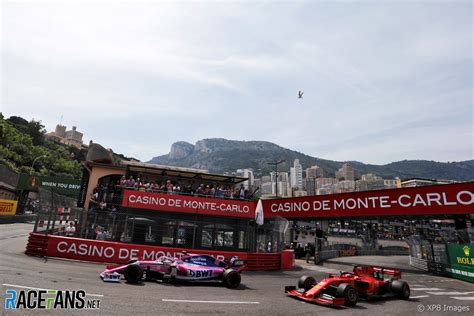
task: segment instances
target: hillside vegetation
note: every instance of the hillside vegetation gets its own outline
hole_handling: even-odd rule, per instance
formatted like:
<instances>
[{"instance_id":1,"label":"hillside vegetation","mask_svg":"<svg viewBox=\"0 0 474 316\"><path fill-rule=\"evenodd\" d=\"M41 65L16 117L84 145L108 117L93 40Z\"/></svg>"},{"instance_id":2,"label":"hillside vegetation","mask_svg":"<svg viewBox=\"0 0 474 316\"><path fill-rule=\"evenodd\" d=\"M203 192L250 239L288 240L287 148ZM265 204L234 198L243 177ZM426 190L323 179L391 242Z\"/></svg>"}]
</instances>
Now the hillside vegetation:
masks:
<instances>
[{"instance_id":1,"label":"hillside vegetation","mask_svg":"<svg viewBox=\"0 0 474 316\"><path fill-rule=\"evenodd\" d=\"M13 116L5 120L0 112L0 163L17 172L49 176L80 179L82 175L81 161L84 161L86 153L74 147L55 143L45 139L44 135L46 131L40 121L31 120L29 122L20 117Z\"/></svg>"}]
</instances>

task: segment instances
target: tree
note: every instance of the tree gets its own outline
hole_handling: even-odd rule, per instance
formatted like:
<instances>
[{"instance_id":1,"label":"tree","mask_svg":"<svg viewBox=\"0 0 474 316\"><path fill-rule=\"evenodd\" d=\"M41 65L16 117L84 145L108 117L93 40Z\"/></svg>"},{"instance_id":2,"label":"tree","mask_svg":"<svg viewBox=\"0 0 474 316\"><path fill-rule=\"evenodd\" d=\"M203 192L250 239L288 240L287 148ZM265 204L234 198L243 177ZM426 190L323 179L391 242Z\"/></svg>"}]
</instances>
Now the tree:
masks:
<instances>
[{"instance_id":1,"label":"tree","mask_svg":"<svg viewBox=\"0 0 474 316\"><path fill-rule=\"evenodd\" d=\"M11 117L7 119L7 121L17 126L25 126L25 128L28 124L28 121L22 118L23 117L15 116L11 116Z\"/></svg>"},{"instance_id":2,"label":"tree","mask_svg":"<svg viewBox=\"0 0 474 316\"><path fill-rule=\"evenodd\" d=\"M44 134L46 133L45 126L39 121L32 120L27 124L27 128L26 132L31 136L33 144L36 145L42 145L44 142Z\"/></svg>"}]
</instances>

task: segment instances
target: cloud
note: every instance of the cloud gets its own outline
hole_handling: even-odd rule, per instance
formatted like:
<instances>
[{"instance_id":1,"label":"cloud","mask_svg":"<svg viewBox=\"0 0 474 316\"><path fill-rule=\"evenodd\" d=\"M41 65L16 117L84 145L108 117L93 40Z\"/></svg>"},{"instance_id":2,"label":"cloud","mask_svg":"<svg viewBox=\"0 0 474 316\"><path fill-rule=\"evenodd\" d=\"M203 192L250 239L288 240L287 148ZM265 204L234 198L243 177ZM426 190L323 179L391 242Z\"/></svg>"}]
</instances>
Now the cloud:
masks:
<instances>
[{"instance_id":1,"label":"cloud","mask_svg":"<svg viewBox=\"0 0 474 316\"><path fill-rule=\"evenodd\" d=\"M52 2L6 1L2 7L2 110L5 114L41 119L51 131L63 113L67 126L77 125L86 140L91 139L124 154L145 160L168 151L171 144L179 140L194 142L202 138L221 137L243 140L265 140L321 158L381 163L405 159L461 160L472 159L472 85L472 3L468 1L443 2L344 1L256 2L251 1L231 2L94 1ZM304 100L297 100L297 90L305 90Z\"/></svg>"}]
</instances>

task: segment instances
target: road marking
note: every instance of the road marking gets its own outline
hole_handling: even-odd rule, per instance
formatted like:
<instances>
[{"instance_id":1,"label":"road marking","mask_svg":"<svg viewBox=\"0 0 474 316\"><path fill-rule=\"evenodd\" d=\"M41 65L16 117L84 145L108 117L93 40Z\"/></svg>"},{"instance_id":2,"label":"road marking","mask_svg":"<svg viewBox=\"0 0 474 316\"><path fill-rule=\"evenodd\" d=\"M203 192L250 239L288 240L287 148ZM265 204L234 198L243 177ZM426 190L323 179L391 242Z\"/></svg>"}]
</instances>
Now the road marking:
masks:
<instances>
[{"instance_id":1,"label":"road marking","mask_svg":"<svg viewBox=\"0 0 474 316\"><path fill-rule=\"evenodd\" d=\"M410 299L425 298L430 296L428 295L422 295L418 296L410 296Z\"/></svg>"},{"instance_id":2,"label":"road marking","mask_svg":"<svg viewBox=\"0 0 474 316\"><path fill-rule=\"evenodd\" d=\"M260 302L253 302L233 301L214 301L194 300L187 300L169 299L162 299L162 301L167 302L179 302L198 303L207 303L226 304L260 304Z\"/></svg>"},{"instance_id":3,"label":"road marking","mask_svg":"<svg viewBox=\"0 0 474 316\"><path fill-rule=\"evenodd\" d=\"M440 291L444 289L436 288L411 288L411 290L418 291Z\"/></svg>"},{"instance_id":4,"label":"road marking","mask_svg":"<svg viewBox=\"0 0 474 316\"><path fill-rule=\"evenodd\" d=\"M10 287L22 288L26 289L39 290L44 290L48 291L52 289L50 289L38 288L25 286L10 284L2 284L3 286ZM98 297L102 297L105 295L95 294L86 293L86 296L93 296Z\"/></svg>"},{"instance_id":5,"label":"road marking","mask_svg":"<svg viewBox=\"0 0 474 316\"><path fill-rule=\"evenodd\" d=\"M437 295L464 295L473 294L474 292L427 292L428 294Z\"/></svg>"},{"instance_id":6,"label":"road marking","mask_svg":"<svg viewBox=\"0 0 474 316\"><path fill-rule=\"evenodd\" d=\"M450 297L457 300L474 300L474 297Z\"/></svg>"}]
</instances>

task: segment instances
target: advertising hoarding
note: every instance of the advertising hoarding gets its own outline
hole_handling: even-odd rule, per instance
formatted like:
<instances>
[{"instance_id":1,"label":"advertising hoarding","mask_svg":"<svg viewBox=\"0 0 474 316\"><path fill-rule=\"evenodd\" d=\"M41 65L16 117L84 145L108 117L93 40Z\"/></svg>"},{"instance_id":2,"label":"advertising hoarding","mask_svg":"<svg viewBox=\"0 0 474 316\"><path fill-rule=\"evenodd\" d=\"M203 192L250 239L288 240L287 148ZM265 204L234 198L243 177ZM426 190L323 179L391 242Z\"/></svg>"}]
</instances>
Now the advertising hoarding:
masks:
<instances>
[{"instance_id":1,"label":"advertising hoarding","mask_svg":"<svg viewBox=\"0 0 474 316\"><path fill-rule=\"evenodd\" d=\"M474 182L460 183L409 188L380 190L304 197L263 200L264 218L279 216L290 218L335 217L413 215L460 214L467 214L474 213Z\"/></svg>"},{"instance_id":2,"label":"advertising hoarding","mask_svg":"<svg viewBox=\"0 0 474 316\"><path fill-rule=\"evenodd\" d=\"M199 197L161 193L157 193L129 190L125 190L123 194L122 206L125 207L147 209L158 211L166 211L190 213L194 213L208 215L226 216L254 218L256 203L252 201L247 201L227 199L220 199Z\"/></svg>"},{"instance_id":3,"label":"advertising hoarding","mask_svg":"<svg viewBox=\"0 0 474 316\"><path fill-rule=\"evenodd\" d=\"M8 200L0 199L0 216L3 215L14 215L16 214L17 206L17 201L13 200Z\"/></svg>"},{"instance_id":4,"label":"advertising hoarding","mask_svg":"<svg viewBox=\"0 0 474 316\"><path fill-rule=\"evenodd\" d=\"M448 244L448 254L450 262L450 267L449 271L454 277L471 282L474 282L474 244Z\"/></svg>"},{"instance_id":5,"label":"advertising hoarding","mask_svg":"<svg viewBox=\"0 0 474 316\"><path fill-rule=\"evenodd\" d=\"M77 197L80 191L80 180L67 178L63 178L42 176L38 176L26 174L20 174L19 177L17 187L18 190L34 191L38 191L38 188L41 188L51 190L55 193L75 197Z\"/></svg>"}]
</instances>

